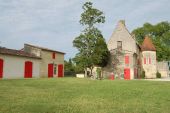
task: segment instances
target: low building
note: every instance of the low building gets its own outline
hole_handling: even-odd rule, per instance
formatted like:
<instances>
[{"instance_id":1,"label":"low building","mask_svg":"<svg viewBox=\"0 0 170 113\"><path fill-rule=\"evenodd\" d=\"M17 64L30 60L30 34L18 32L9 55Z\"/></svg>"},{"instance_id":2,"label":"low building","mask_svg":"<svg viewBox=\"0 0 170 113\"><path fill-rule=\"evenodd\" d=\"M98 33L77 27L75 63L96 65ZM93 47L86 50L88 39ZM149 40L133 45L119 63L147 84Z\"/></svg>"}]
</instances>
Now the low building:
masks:
<instances>
[{"instance_id":1,"label":"low building","mask_svg":"<svg viewBox=\"0 0 170 113\"><path fill-rule=\"evenodd\" d=\"M64 55L65 53L57 51L42 47L32 45L28 44L25 44L24 47L24 51L28 52L29 53L33 54L39 57L41 57L40 68L40 76L43 77L63 77L64 75Z\"/></svg>"},{"instance_id":2,"label":"low building","mask_svg":"<svg viewBox=\"0 0 170 113\"><path fill-rule=\"evenodd\" d=\"M9 49L0 47L0 78L30 78L35 77L33 78L38 78L40 74L39 71L40 73L39 65L40 67L41 58L32 54L19 50Z\"/></svg>"},{"instance_id":3,"label":"low building","mask_svg":"<svg viewBox=\"0 0 170 113\"><path fill-rule=\"evenodd\" d=\"M161 77L164 78L165 78L169 77L170 71L169 72L170 69L168 65L168 62L166 61L160 61L162 62L157 62L157 70L160 74L161 72Z\"/></svg>"},{"instance_id":4,"label":"low building","mask_svg":"<svg viewBox=\"0 0 170 113\"><path fill-rule=\"evenodd\" d=\"M0 47L0 78L28 78L49 77L64 77L64 55L65 53L53 50L46 48L36 46L28 44L25 44L23 49L21 50L8 49L3 47Z\"/></svg>"}]
</instances>

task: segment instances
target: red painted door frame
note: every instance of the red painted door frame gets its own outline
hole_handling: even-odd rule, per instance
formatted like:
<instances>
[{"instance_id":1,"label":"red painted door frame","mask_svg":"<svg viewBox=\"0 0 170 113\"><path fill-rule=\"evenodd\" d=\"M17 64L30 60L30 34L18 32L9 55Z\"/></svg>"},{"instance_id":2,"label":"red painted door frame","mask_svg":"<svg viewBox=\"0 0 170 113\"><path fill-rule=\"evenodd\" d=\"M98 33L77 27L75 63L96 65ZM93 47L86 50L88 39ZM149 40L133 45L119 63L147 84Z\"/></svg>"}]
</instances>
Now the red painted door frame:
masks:
<instances>
[{"instance_id":1,"label":"red painted door frame","mask_svg":"<svg viewBox=\"0 0 170 113\"><path fill-rule=\"evenodd\" d=\"M3 78L3 59L0 59L0 78Z\"/></svg>"},{"instance_id":2,"label":"red painted door frame","mask_svg":"<svg viewBox=\"0 0 170 113\"><path fill-rule=\"evenodd\" d=\"M58 77L63 77L63 64L59 64L58 67Z\"/></svg>"},{"instance_id":3,"label":"red painted door frame","mask_svg":"<svg viewBox=\"0 0 170 113\"><path fill-rule=\"evenodd\" d=\"M53 64L48 64L48 75L49 79L51 77L53 77L53 71L54 73L53 68L54 70Z\"/></svg>"},{"instance_id":4,"label":"red painted door frame","mask_svg":"<svg viewBox=\"0 0 170 113\"><path fill-rule=\"evenodd\" d=\"M130 69L129 68L125 68L124 71L124 79L126 80L130 80Z\"/></svg>"},{"instance_id":5,"label":"red painted door frame","mask_svg":"<svg viewBox=\"0 0 170 113\"><path fill-rule=\"evenodd\" d=\"M32 78L32 71L33 63L29 61L26 61L25 64L25 71L24 78Z\"/></svg>"}]
</instances>

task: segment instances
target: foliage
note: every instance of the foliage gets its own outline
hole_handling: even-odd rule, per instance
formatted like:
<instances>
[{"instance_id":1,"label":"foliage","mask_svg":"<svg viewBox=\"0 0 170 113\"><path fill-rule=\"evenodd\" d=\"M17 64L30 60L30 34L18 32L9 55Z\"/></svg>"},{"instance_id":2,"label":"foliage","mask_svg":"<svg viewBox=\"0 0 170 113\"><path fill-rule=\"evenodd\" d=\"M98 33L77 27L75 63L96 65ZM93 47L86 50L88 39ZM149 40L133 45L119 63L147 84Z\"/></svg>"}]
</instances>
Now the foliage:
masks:
<instances>
[{"instance_id":1,"label":"foliage","mask_svg":"<svg viewBox=\"0 0 170 113\"><path fill-rule=\"evenodd\" d=\"M97 78L101 79L101 69L99 68L96 69L97 77Z\"/></svg>"},{"instance_id":2,"label":"foliage","mask_svg":"<svg viewBox=\"0 0 170 113\"><path fill-rule=\"evenodd\" d=\"M142 71L141 78L143 78L144 80L145 76L145 71Z\"/></svg>"},{"instance_id":3,"label":"foliage","mask_svg":"<svg viewBox=\"0 0 170 113\"><path fill-rule=\"evenodd\" d=\"M65 71L75 71L74 66L72 62L72 59L70 57L69 61L64 60L66 61L64 61L64 65Z\"/></svg>"},{"instance_id":4,"label":"foliage","mask_svg":"<svg viewBox=\"0 0 170 113\"><path fill-rule=\"evenodd\" d=\"M17 79L5 80L0 80L0 112L3 113L169 113L169 107L170 103L169 98L170 92L169 87L170 89L170 82L161 82L155 81L155 82L135 80L128 81L120 80L115 80L114 82L109 80L103 80L102 82L98 81L94 81L89 79L84 79L72 78L68 77L66 78L62 78L58 79L56 78L30 79L23 79L15 80Z\"/></svg>"},{"instance_id":5,"label":"foliage","mask_svg":"<svg viewBox=\"0 0 170 113\"><path fill-rule=\"evenodd\" d=\"M139 43L140 45L143 42L144 38L146 35L150 36L150 39L151 37L155 46L156 46L157 58L158 61L166 60L170 60L170 23L168 22L161 22L155 25L153 25L149 23L145 23L143 26L143 27L138 28L132 31L134 32L131 33L135 34L136 38L136 39Z\"/></svg>"},{"instance_id":6,"label":"foliage","mask_svg":"<svg viewBox=\"0 0 170 113\"><path fill-rule=\"evenodd\" d=\"M66 61L65 59L64 64L64 69L65 67L64 72L65 70L64 74L67 76L75 76L75 67L73 63L71 58L70 57L69 61Z\"/></svg>"},{"instance_id":7,"label":"foliage","mask_svg":"<svg viewBox=\"0 0 170 113\"><path fill-rule=\"evenodd\" d=\"M91 2L87 2L83 5L83 9L84 11L81 15L80 24L83 26L85 26L85 28L79 36L75 38L73 42L73 46L77 48L79 52L80 53L77 53L74 59L75 63L85 69L88 68L91 70L91 74L92 74L92 70L95 65L97 65L103 67L107 64L108 55L109 53L105 41L101 32L96 26L99 23L104 23L105 21L105 17L103 16L103 12L100 11L100 10L93 8L92 4Z\"/></svg>"},{"instance_id":8,"label":"foliage","mask_svg":"<svg viewBox=\"0 0 170 113\"><path fill-rule=\"evenodd\" d=\"M157 78L161 78L161 72L160 74L157 70L156 76Z\"/></svg>"},{"instance_id":9,"label":"foliage","mask_svg":"<svg viewBox=\"0 0 170 113\"><path fill-rule=\"evenodd\" d=\"M111 55L110 59L111 57L110 61L111 59L110 63L112 64L110 64L112 68L112 73L113 71L115 75L116 73L120 78L123 70L119 67L121 63L121 61L124 57L124 51L123 50L115 49L113 50L111 50L111 54L109 55Z\"/></svg>"}]
</instances>

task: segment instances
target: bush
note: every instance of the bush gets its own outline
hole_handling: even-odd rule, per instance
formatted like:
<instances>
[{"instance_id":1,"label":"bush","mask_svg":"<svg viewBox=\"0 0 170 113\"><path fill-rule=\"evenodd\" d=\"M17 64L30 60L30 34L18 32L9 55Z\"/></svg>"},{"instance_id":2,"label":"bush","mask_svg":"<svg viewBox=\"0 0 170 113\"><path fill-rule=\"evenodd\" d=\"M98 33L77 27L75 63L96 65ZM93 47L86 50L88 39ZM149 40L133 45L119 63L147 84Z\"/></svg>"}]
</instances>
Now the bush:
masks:
<instances>
[{"instance_id":1,"label":"bush","mask_svg":"<svg viewBox=\"0 0 170 113\"><path fill-rule=\"evenodd\" d=\"M161 78L161 72L160 74L157 70L156 76L157 78Z\"/></svg>"},{"instance_id":2,"label":"bush","mask_svg":"<svg viewBox=\"0 0 170 113\"><path fill-rule=\"evenodd\" d=\"M144 80L145 76L145 71L142 71L141 78L143 78Z\"/></svg>"}]
</instances>

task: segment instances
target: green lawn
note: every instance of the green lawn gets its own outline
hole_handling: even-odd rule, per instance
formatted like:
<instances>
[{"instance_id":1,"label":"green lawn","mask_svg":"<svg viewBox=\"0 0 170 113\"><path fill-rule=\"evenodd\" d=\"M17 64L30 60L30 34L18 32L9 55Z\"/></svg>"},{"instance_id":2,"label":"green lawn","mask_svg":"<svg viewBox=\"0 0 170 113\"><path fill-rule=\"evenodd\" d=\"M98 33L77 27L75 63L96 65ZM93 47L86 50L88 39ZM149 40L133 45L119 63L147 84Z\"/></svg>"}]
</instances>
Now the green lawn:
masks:
<instances>
[{"instance_id":1,"label":"green lawn","mask_svg":"<svg viewBox=\"0 0 170 113\"><path fill-rule=\"evenodd\" d=\"M130 81L118 80L110 81L112 80L103 80L101 81L99 80L81 79L73 78L47 79L36 79L4 80L0 80L0 113L170 113L170 82L158 82L154 81L134 80Z\"/></svg>"}]
</instances>

